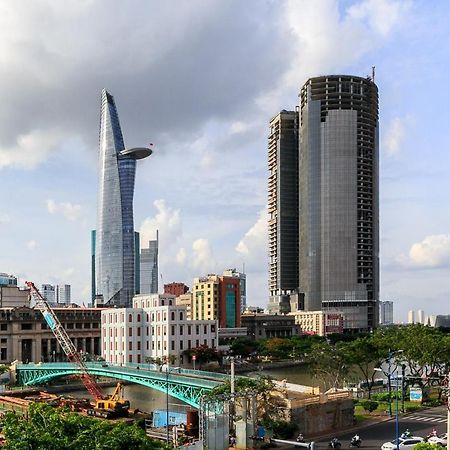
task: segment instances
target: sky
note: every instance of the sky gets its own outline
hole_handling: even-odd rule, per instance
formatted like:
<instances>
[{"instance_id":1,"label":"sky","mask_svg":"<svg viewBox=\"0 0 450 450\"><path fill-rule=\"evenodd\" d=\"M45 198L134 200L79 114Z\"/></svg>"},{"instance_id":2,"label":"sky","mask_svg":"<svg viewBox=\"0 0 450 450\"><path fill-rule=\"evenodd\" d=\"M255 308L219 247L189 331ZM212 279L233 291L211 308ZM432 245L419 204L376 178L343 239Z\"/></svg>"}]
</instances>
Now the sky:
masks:
<instances>
[{"instance_id":1,"label":"sky","mask_svg":"<svg viewBox=\"0 0 450 450\"><path fill-rule=\"evenodd\" d=\"M282 109L295 109L302 84L311 76L340 73L367 76L375 65L380 97L380 299L394 301L395 320L404 322L408 309L422 309L428 314L450 313L450 145L446 132L450 125L448 80L450 71L450 4L444 0L356 0L190 0L150 1L88 0L0 2L0 271L18 275L20 282L72 284L72 299L81 304L90 301L90 230L95 228L100 91L105 87L115 96L126 147L153 145L154 155L138 163L135 194L135 228L141 232L142 245L160 233L160 282L182 281L191 287L193 277L245 266L248 282L247 302L252 305L266 305L268 298L267 275L267 141L269 120Z\"/></svg>"}]
</instances>

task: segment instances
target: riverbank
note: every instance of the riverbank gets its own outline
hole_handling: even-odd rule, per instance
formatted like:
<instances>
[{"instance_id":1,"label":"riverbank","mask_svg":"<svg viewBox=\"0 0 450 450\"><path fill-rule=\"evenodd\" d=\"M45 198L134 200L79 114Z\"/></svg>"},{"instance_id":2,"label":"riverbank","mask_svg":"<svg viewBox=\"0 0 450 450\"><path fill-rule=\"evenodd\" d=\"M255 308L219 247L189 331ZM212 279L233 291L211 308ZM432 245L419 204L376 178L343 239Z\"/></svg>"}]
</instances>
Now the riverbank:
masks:
<instances>
[{"instance_id":1,"label":"riverbank","mask_svg":"<svg viewBox=\"0 0 450 450\"><path fill-rule=\"evenodd\" d=\"M264 362L252 363L244 361L237 364L235 364L235 373L239 373L243 374L245 373L262 372L280 369L287 368L301 367L303 368L307 366L306 362L300 361L296 361L289 360L285 361L276 361ZM230 367L228 366L224 366L224 372L228 371Z\"/></svg>"}]
</instances>

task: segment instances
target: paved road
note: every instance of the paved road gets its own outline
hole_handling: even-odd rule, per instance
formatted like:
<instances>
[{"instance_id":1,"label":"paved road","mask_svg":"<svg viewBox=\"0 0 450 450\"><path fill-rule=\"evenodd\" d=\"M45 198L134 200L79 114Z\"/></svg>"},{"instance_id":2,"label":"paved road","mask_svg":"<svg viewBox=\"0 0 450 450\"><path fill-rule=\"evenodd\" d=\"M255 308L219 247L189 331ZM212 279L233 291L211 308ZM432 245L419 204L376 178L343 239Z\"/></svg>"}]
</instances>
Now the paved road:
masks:
<instances>
[{"instance_id":1,"label":"paved road","mask_svg":"<svg viewBox=\"0 0 450 450\"><path fill-rule=\"evenodd\" d=\"M429 409L399 417L399 434L409 429L413 435L424 437L434 428L440 433L446 432L447 416L447 411L446 406L441 406ZM358 433L363 442L362 449L380 449L382 444L387 441L395 439L395 419L379 423L365 428L361 428ZM355 432L350 433L346 432L344 433L336 433L336 435L341 441L343 450L348 449L350 440ZM326 449L330 439L322 439L318 438L316 441L316 449ZM292 446L280 446L279 449L292 449L297 448Z\"/></svg>"}]
</instances>

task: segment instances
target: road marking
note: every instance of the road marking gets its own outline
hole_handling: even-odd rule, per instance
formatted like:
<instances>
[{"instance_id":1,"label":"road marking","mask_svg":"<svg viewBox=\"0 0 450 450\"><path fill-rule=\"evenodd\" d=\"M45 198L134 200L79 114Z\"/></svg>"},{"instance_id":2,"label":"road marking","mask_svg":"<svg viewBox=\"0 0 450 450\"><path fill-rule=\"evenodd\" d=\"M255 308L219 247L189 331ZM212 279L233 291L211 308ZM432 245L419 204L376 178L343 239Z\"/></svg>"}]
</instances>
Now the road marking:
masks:
<instances>
[{"instance_id":1,"label":"road marking","mask_svg":"<svg viewBox=\"0 0 450 450\"><path fill-rule=\"evenodd\" d=\"M443 416L426 416L416 415L413 415L409 416L405 416L405 419L407 419L425 422L433 422L442 423L447 421L447 418Z\"/></svg>"}]
</instances>

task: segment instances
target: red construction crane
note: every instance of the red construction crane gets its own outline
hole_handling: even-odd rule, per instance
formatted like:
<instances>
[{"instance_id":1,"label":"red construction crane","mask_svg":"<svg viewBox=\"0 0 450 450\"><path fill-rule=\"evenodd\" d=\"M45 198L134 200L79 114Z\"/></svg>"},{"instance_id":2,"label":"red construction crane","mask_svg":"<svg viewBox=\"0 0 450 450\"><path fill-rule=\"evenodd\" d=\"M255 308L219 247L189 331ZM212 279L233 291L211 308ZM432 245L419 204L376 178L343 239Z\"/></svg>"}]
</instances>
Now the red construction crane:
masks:
<instances>
[{"instance_id":1,"label":"red construction crane","mask_svg":"<svg viewBox=\"0 0 450 450\"><path fill-rule=\"evenodd\" d=\"M59 344L66 355L69 361L76 364L81 373L80 377L84 385L93 398L97 401L105 398L100 388L88 371L87 367L58 318L55 313L46 300L32 282L27 281L26 284L30 290L31 295L34 299L36 303L34 307L41 312L47 324L53 333Z\"/></svg>"}]
</instances>

